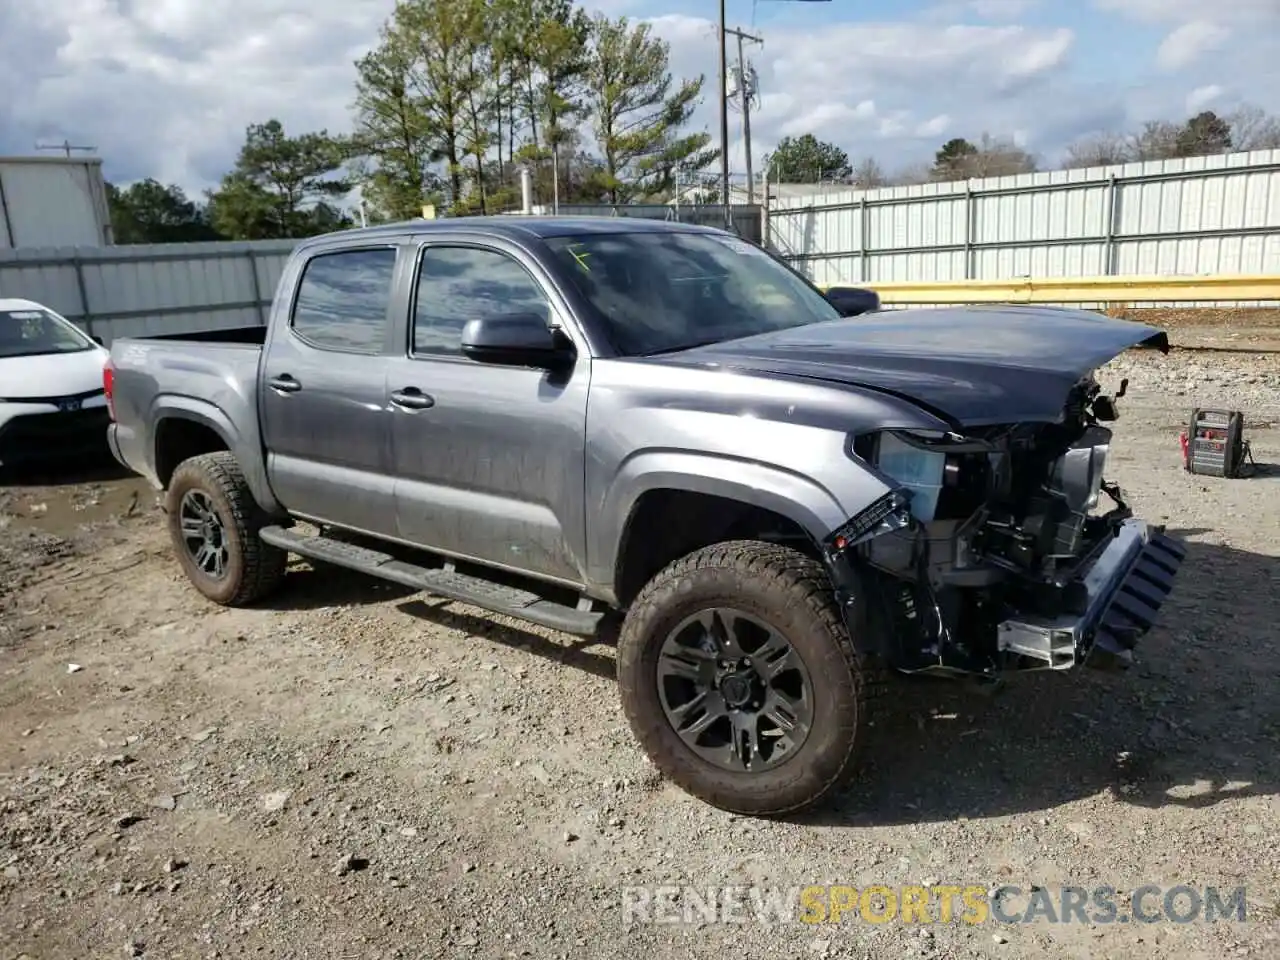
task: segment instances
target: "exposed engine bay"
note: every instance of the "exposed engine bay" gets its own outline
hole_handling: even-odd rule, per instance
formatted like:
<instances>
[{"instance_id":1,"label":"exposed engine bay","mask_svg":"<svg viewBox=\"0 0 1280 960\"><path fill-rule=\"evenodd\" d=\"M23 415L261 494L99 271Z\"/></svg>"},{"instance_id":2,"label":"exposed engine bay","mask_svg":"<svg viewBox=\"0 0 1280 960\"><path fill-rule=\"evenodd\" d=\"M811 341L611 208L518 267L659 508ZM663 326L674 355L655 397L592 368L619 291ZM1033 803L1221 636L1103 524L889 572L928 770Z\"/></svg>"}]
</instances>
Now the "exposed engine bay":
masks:
<instances>
[{"instance_id":1,"label":"exposed engine bay","mask_svg":"<svg viewBox=\"0 0 1280 960\"><path fill-rule=\"evenodd\" d=\"M1074 385L1059 421L1005 424L957 433L880 432L857 437L853 453L897 485L896 491L854 518L832 538L832 556L856 571L874 633L889 648L881 652L903 671L989 675L1008 670L1067 668L1087 659L1128 662L1134 639L1149 629L1183 556L1182 546L1132 516L1118 487L1103 478L1113 434L1104 424L1114 421L1128 381L1111 397L1090 374Z\"/></svg>"}]
</instances>

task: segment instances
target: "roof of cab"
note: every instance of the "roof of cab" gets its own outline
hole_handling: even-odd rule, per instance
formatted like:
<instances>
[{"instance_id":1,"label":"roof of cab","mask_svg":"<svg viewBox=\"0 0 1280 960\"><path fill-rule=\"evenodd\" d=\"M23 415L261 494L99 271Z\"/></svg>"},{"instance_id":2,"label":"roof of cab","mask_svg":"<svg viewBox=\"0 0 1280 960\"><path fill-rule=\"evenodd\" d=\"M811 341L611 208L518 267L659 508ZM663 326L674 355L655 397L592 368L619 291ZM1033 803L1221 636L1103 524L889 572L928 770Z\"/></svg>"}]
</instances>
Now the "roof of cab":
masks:
<instances>
[{"instance_id":1,"label":"roof of cab","mask_svg":"<svg viewBox=\"0 0 1280 960\"><path fill-rule=\"evenodd\" d=\"M694 224L644 218L589 216L544 216L500 215L438 219L432 220L418 219L329 233L302 241L297 250L338 240L359 240L453 232L486 233L511 239L552 237L618 233L696 233L719 234L725 231Z\"/></svg>"}]
</instances>

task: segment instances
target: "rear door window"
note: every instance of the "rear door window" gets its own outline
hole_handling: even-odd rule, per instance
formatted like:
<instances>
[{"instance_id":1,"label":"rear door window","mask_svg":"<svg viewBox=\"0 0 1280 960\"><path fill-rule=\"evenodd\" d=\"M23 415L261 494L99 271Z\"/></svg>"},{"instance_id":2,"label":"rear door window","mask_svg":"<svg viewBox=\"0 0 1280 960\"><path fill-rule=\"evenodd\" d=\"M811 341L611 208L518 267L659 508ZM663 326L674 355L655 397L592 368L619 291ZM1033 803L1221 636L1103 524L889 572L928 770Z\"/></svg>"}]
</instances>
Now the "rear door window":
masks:
<instances>
[{"instance_id":1,"label":"rear door window","mask_svg":"<svg viewBox=\"0 0 1280 960\"><path fill-rule=\"evenodd\" d=\"M316 255L305 266L294 307L292 325L295 334L313 346L336 351L369 354L381 353L385 340L397 253L394 248L366 248Z\"/></svg>"}]
</instances>

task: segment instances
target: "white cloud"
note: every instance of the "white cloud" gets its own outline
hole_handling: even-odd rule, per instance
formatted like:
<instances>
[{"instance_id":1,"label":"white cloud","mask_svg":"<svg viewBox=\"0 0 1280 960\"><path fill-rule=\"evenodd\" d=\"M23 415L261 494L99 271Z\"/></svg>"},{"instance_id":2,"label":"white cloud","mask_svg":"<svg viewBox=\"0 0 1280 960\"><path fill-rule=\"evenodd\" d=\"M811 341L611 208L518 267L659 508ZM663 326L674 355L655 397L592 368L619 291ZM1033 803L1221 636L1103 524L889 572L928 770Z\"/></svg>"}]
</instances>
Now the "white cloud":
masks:
<instances>
[{"instance_id":1,"label":"white cloud","mask_svg":"<svg viewBox=\"0 0 1280 960\"><path fill-rule=\"evenodd\" d=\"M991 19L1014 19L1026 13L1037 4L1037 0L969 0L965 5L979 16Z\"/></svg>"},{"instance_id":2,"label":"white cloud","mask_svg":"<svg viewBox=\"0 0 1280 960\"><path fill-rule=\"evenodd\" d=\"M1095 9L1149 26L1163 27L1169 31L1158 46L1148 72L1126 94L1131 124L1155 117L1180 121L1212 101L1218 111L1249 103L1273 113L1280 112L1280 67L1276 37L1280 35L1280 0L1216 0L1210 5L1201 0L1092 0Z\"/></svg>"},{"instance_id":3,"label":"white cloud","mask_svg":"<svg viewBox=\"0 0 1280 960\"><path fill-rule=\"evenodd\" d=\"M1006 75L1011 78L1032 77L1049 71L1063 64L1075 38L1073 32L1065 27L1043 36L1027 38L1025 45L1001 65Z\"/></svg>"},{"instance_id":4,"label":"white cloud","mask_svg":"<svg viewBox=\"0 0 1280 960\"><path fill-rule=\"evenodd\" d=\"M14 93L0 100L0 151L30 149L26 142L37 137L96 144L112 175L130 179L149 175L196 190L210 183L230 166L247 125L277 116L289 130L348 127L355 59L371 46L395 0L350 0L308 3L303 0L219 0L218 4L168 0L63 0L41 4L25 2L0 5L0 58L3 89Z\"/></svg>"},{"instance_id":5,"label":"white cloud","mask_svg":"<svg viewBox=\"0 0 1280 960\"><path fill-rule=\"evenodd\" d=\"M942 137L951 126L951 118L946 114L940 114L922 122L915 127L914 137L925 139Z\"/></svg>"},{"instance_id":6,"label":"white cloud","mask_svg":"<svg viewBox=\"0 0 1280 960\"><path fill-rule=\"evenodd\" d=\"M926 15L929 19L940 20L958 19L970 15L993 21L1012 21L1024 15L1040 4L1040 0L945 0L928 11Z\"/></svg>"},{"instance_id":7,"label":"white cloud","mask_svg":"<svg viewBox=\"0 0 1280 960\"><path fill-rule=\"evenodd\" d=\"M1168 34L1158 48L1156 57L1158 65L1164 70L1180 70L1192 64L1204 54L1221 45L1230 34L1230 30L1214 22L1205 20L1194 20L1178 27Z\"/></svg>"},{"instance_id":8,"label":"white cloud","mask_svg":"<svg viewBox=\"0 0 1280 960\"><path fill-rule=\"evenodd\" d=\"M1161 24L1169 31L1163 62L1185 64L1172 74L1147 76L1142 65L1126 64L1084 76L1073 74L1070 61L1089 41L1063 26L1016 23L1032 6L1019 0L945 0L926 16L901 15L897 21L867 22L863 11L850 9L844 22L808 27L766 25L764 47L751 51L761 79L762 102L751 118L756 161L784 135L809 132L843 146L853 157L875 156L889 168L931 157L942 139L952 136L1025 136L1028 148L1051 161L1066 143L1083 133L1161 116L1178 117L1190 103L1250 98L1271 110L1280 109L1280 88L1272 18L1280 13L1280 0L1217 0L1207 15L1201 0L1093 0L1109 11L1110 28L1124 28L1119 15ZM149 175L197 191L212 184L230 167L248 124L278 117L291 132L349 129L355 59L372 45L395 0L0 0L0 152L27 152L38 138L96 144L111 177L125 181ZM654 19L654 32L670 42L673 71L680 76L705 75L707 81L696 125L716 133L716 38L711 5L690 6L671 0L594 0L590 6L633 16L658 10L697 10L703 17L674 12ZM1232 30L1232 61L1224 65L1202 55L1207 37L1188 28L1199 20ZM1039 3L1037 22L1051 16L1060 5ZM742 118L731 113L734 136Z\"/></svg>"},{"instance_id":9,"label":"white cloud","mask_svg":"<svg viewBox=\"0 0 1280 960\"><path fill-rule=\"evenodd\" d=\"M1214 83L1196 88L1189 93L1186 99L1186 111L1190 114L1195 114L1217 100L1225 93L1225 89L1220 85Z\"/></svg>"},{"instance_id":10,"label":"white cloud","mask_svg":"<svg viewBox=\"0 0 1280 960\"><path fill-rule=\"evenodd\" d=\"M784 136L798 136L808 132L858 125L875 118L876 108L874 101L864 100L852 106L842 103L824 102L798 112L780 125L779 132Z\"/></svg>"},{"instance_id":11,"label":"white cloud","mask_svg":"<svg viewBox=\"0 0 1280 960\"><path fill-rule=\"evenodd\" d=\"M1275 0L1218 0L1209 6L1201 0L1093 0L1093 6L1105 12L1116 12L1150 22L1188 22L1203 16L1208 6L1216 20L1230 22L1280 17L1280 4Z\"/></svg>"},{"instance_id":12,"label":"white cloud","mask_svg":"<svg viewBox=\"0 0 1280 960\"><path fill-rule=\"evenodd\" d=\"M909 110L896 110L881 118L877 127L879 137L887 141L904 136L909 128L908 123L912 116Z\"/></svg>"},{"instance_id":13,"label":"white cloud","mask_svg":"<svg viewBox=\"0 0 1280 960\"><path fill-rule=\"evenodd\" d=\"M1034 29L1017 25L970 25L905 22L834 24L823 29L820 37L798 30L774 29L765 33L765 46L754 54L761 85L762 103L751 119L757 157L773 147L782 136L812 132L845 148L852 157L875 156L890 168L932 156L944 134L977 136L985 129L997 134L1015 126L1034 125L1045 82L1065 69L1074 39L1070 29ZM684 74L708 71L708 95L701 115L713 133L717 129L714 108L714 27L708 20L700 30L694 18L684 18L679 34L663 33L671 39L673 67ZM737 151L731 153L736 171L742 169Z\"/></svg>"}]
</instances>

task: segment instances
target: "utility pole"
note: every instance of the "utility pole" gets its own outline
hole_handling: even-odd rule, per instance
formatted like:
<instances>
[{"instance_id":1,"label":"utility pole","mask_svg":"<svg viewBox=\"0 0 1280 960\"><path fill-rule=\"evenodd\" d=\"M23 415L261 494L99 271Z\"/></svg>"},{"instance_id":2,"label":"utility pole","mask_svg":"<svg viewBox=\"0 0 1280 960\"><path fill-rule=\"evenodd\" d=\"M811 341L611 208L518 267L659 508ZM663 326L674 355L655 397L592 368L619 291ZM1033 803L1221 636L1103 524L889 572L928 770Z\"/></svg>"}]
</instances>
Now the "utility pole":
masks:
<instances>
[{"instance_id":1,"label":"utility pole","mask_svg":"<svg viewBox=\"0 0 1280 960\"><path fill-rule=\"evenodd\" d=\"M740 105L743 115L743 128L748 204L755 204L750 124L750 99L754 91L750 87L748 82L744 52L744 40L760 45L764 44L762 38L748 34L740 29L731 29L726 32L737 38L738 64L737 70Z\"/></svg>"},{"instance_id":2,"label":"utility pole","mask_svg":"<svg viewBox=\"0 0 1280 960\"><path fill-rule=\"evenodd\" d=\"M719 51L719 93L721 156L721 199L725 229L732 229L732 218L729 191L728 124L727 59L726 45L727 39L726 10L726 0L719 0L719 35L718 39Z\"/></svg>"},{"instance_id":3,"label":"utility pole","mask_svg":"<svg viewBox=\"0 0 1280 960\"><path fill-rule=\"evenodd\" d=\"M729 196L728 129L727 103L728 99L727 85L726 18L726 0L719 0L719 74L721 162L721 180L722 202L726 228L732 228L732 220ZM830 2L830 0L792 0L792 2Z\"/></svg>"},{"instance_id":4,"label":"utility pole","mask_svg":"<svg viewBox=\"0 0 1280 960\"><path fill-rule=\"evenodd\" d=\"M559 175L559 159L558 150L559 142L558 137L552 141L553 195L552 211L555 216L559 216L560 208Z\"/></svg>"},{"instance_id":5,"label":"utility pole","mask_svg":"<svg viewBox=\"0 0 1280 960\"><path fill-rule=\"evenodd\" d=\"M73 145L67 140L60 144L52 144L48 145L37 143L35 145L35 150L58 150L63 151L66 157L70 159L72 150L88 152L95 152L97 148L93 146Z\"/></svg>"}]
</instances>

